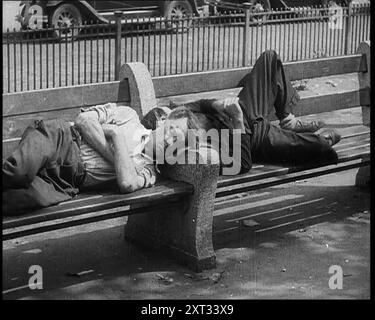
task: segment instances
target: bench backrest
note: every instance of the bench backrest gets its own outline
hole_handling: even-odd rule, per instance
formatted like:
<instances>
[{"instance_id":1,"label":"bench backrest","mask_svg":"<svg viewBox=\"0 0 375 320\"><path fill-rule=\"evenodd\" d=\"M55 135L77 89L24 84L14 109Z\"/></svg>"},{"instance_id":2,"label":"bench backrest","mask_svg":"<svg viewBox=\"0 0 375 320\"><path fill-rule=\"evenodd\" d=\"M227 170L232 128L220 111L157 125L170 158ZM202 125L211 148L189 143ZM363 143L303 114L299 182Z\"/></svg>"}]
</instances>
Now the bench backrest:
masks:
<instances>
[{"instance_id":1,"label":"bench backrest","mask_svg":"<svg viewBox=\"0 0 375 320\"><path fill-rule=\"evenodd\" d=\"M8 156L18 143L23 131L30 122L37 119L63 118L70 121L74 120L81 107L114 102L134 107L131 98L133 88L129 83L128 79L124 77L124 80L105 83L82 85L69 87L39 90L26 92L3 94L3 159ZM186 95L211 92L236 88L243 77L249 72L252 68L238 68L234 69L157 77L152 78L153 88L142 88L138 90L154 90L158 103L165 104L172 98L182 97L186 103ZM292 80L298 80L326 76L353 73L363 73L369 71L365 54L359 53L354 55L339 57L327 58L285 63L285 68ZM368 88L354 88L352 92L338 93L312 98L302 103L300 115L353 107L369 103L369 85ZM136 111L140 114L146 112L135 105Z\"/></svg>"}]
</instances>

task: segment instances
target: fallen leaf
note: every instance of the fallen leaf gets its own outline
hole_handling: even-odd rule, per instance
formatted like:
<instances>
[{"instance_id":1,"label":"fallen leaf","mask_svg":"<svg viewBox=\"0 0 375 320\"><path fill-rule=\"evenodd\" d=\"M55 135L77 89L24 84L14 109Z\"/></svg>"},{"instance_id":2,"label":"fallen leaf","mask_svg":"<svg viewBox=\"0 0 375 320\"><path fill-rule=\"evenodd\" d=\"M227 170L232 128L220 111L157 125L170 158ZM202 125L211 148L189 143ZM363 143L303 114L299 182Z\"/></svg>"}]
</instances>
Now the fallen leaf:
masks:
<instances>
[{"instance_id":1,"label":"fallen leaf","mask_svg":"<svg viewBox=\"0 0 375 320\"><path fill-rule=\"evenodd\" d=\"M214 283L216 283L221 279L224 272L225 271L220 271L222 272L214 273L212 274L210 278Z\"/></svg>"},{"instance_id":2,"label":"fallen leaf","mask_svg":"<svg viewBox=\"0 0 375 320\"><path fill-rule=\"evenodd\" d=\"M337 87L337 84L331 80L329 80L325 82L327 83L325 84L328 84L332 86L333 87Z\"/></svg>"},{"instance_id":3,"label":"fallen leaf","mask_svg":"<svg viewBox=\"0 0 375 320\"><path fill-rule=\"evenodd\" d=\"M173 282L174 281L173 278L159 274L156 274L156 275L159 279L160 280L164 282L165 284L169 284Z\"/></svg>"}]
</instances>

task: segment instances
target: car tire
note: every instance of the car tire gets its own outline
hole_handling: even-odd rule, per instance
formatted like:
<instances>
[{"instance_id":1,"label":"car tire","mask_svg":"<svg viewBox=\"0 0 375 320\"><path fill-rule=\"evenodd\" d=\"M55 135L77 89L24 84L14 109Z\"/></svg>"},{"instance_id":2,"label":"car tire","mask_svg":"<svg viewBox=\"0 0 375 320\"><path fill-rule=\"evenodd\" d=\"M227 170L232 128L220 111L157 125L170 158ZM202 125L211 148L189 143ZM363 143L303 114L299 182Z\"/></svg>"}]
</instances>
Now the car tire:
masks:
<instances>
[{"instance_id":1,"label":"car tire","mask_svg":"<svg viewBox=\"0 0 375 320\"><path fill-rule=\"evenodd\" d=\"M167 20L166 26L169 28L178 29L181 31L187 30L192 25L192 20L189 19L185 20L181 23L180 21L174 22L173 19L178 19L191 17L193 14L193 9L188 1L184 1L178 0L180 1L172 1L168 3L165 9L164 16Z\"/></svg>"},{"instance_id":2,"label":"car tire","mask_svg":"<svg viewBox=\"0 0 375 320\"><path fill-rule=\"evenodd\" d=\"M54 36L58 38L65 39L75 39L79 35L80 29L82 25L82 15L77 7L69 3L63 3L55 9L50 17L50 26L53 28L59 30L54 30Z\"/></svg>"}]
</instances>

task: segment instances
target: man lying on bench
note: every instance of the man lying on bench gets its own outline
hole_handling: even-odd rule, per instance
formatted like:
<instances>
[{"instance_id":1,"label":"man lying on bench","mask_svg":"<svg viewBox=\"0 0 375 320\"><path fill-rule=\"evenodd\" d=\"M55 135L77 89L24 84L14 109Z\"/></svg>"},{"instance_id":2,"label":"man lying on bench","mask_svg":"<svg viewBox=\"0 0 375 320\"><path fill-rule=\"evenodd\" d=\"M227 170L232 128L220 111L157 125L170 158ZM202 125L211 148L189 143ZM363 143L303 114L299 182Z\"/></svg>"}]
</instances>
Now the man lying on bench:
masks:
<instances>
[{"instance_id":1,"label":"man lying on bench","mask_svg":"<svg viewBox=\"0 0 375 320\"><path fill-rule=\"evenodd\" d=\"M244 77L240 84L243 88L237 98L229 98L224 100L210 99L199 100L179 107L172 104L172 112L166 113L162 110L155 109L143 119L146 127L152 127L147 121L156 117L168 116L165 127L177 127L182 135L186 135L189 129L195 130L197 126L207 131L211 129L219 130L228 129L232 132L236 128L240 133L240 138L236 140L230 137L227 142L234 161L240 162L239 171L244 173L250 170L253 161L260 163L270 163L293 166L307 164L323 165L337 163L338 157L332 146L340 141L340 135L331 129L324 129L324 122L303 122L295 117L292 110L297 104L300 98L284 71L282 63L275 51L265 51L257 60L251 72ZM268 115L275 108L280 126L272 125L268 119ZM226 142L222 140L220 135L220 141L215 143L218 153L222 155L221 149ZM222 168L228 165L221 159ZM235 145L237 140L239 145Z\"/></svg>"},{"instance_id":2,"label":"man lying on bench","mask_svg":"<svg viewBox=\"0 0 375 320\"><path fill-rule=\"evenodd\" d=\"M26 129L17 148L3 164L3 213L8 214L22 213L33 208L49 206L70 199L78 193L79 189L94 188L108 183L114 185L116 180L121 192L127 193L154 185L156 178L154 161L143 152L145 145L151 141L151 130L147 130L140 122L138 115L132 108L108 103L108 104L92 107L82 111L76 119L75 124L60 119L44 120L37 121Z\"/></svg>"}]
</instances>

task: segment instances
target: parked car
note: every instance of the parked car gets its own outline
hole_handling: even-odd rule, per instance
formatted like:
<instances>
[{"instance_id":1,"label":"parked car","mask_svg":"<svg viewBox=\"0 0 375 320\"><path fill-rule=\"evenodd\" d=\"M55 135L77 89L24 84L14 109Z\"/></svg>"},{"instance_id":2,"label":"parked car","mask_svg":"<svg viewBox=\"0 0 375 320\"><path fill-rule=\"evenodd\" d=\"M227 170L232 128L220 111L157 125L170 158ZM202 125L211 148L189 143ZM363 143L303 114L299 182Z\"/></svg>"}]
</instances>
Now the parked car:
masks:
<instances>
[{"instance_id":1,"label":"parked car","mask_svg":"<svg viewBox=\"0 0 375 320\"><path fill-rule=\"evenodd\" d=\"M20 2L21 10L18 19L24 29L40 29L47 26L54 28L64 28L64 33L56 32L56 36L60 35L67 36L74 36L79 32L79 28L83 23L83 21L93 21L107 23L113 19L114 15L114 11L122 11L125 19L135 17L163 17L170 19L199 14L199 8L203 3L204 0L189 0L167 1L143 0L134 1L130 0L116 1L99 1L95 0L79 1L66 0L58 1L29 0Z\"/></svg>"},{"instance_id":2,"label":"parked car","mask_svg":"<svg viewBox=\"0 0 375 320\"><path fill-rule=\"evenodd\" d=\"M243 3L251 3L251 11L254 13L261 13L269 11L272 9L281 9L288 10L294 7L313 6L324 6L322 7L338 6L336 5L343 6L347 5L352 0L206 0L206 2L210 7L210 12L214 14L217 12L224 12L230 10L235 10L241 8ZM267 19L267 14L258 17L261 20Z\"/></svg>"}]
</instances>

